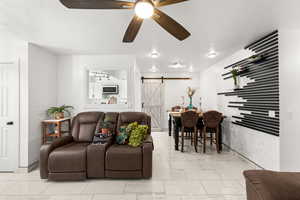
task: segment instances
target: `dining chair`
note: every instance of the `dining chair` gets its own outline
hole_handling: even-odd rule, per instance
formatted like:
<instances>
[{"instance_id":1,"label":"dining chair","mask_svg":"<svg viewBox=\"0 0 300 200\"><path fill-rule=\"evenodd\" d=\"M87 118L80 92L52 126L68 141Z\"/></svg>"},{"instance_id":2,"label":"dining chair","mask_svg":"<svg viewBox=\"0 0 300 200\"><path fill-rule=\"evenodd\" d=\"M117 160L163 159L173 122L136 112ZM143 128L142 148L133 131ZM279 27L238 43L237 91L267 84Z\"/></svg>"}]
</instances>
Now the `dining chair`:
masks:
<instances>
[{"instance_id":1,"label":"dining chair","mask_svg":"<svg viewBox=\"0 0 300 200\"><path fill-rule=\"evenodd\" d=\"M184 135L185 131L191 131L192 129L192 135L191 139L194 143L195 151L197 152L198 139L197 128L197 123L199 118L199 114L197 112L193 111L187 111L181 114L181 125L182 123L181 132L181 152L183 152L184 148Z\"/></svg>"},{"instance_id":2,"label":"dining chair","mask_svg":"<svg viewBox=\"0 0 300 200\"><path fill-rule=\"evenodd\" d=\"M193 130L187 130L186 133L186 137L190 139L192 136L192 134ZM197 112L198 108L196 107L191 108L193 109L189 109L189 107L185 107L184 110L185 111L193 111ZM193 141L194 140L191 140L191 145Z\"/></svg>"},{"instance_id":3,"label":"dining chair","mask_svg":"<svg viewBox=\"0 0 300 200\"><path fill-rule=\"evenodd\" d=\"M175 106L171 108L172 112L178 112L181 108L181 106Z\"/></svg>"},{"instance_id":4,"label":"dining chair","mask_svg":"<svg viewBox=\"0 0 300 200\"><path fill-rule=\"evenodd\" d=\"M202 132L203 134L203 153L207 152L206 151L206 147L207 133L208 131L211 135L210 140L212 146L214 138L213 136L215 133L215 142L218 154L219 152L220 154L219 139L220 141L219 135L220 129L219 127L222 120L222 113L220 113L216 111L210 111L203 113L203 123L204 127Z\"/></svg>"},{"instance_id":5,"label":"dining chair","mask_svg":"<svg viewBox=\"0 0 300 200\"><path fill-rule=\"evenodd\" d=\"M193 107L192 110L197 110L198 108L197 107ZM189 110L189 107L185 107L186 110Z\"/></svg>"}]
</instances>

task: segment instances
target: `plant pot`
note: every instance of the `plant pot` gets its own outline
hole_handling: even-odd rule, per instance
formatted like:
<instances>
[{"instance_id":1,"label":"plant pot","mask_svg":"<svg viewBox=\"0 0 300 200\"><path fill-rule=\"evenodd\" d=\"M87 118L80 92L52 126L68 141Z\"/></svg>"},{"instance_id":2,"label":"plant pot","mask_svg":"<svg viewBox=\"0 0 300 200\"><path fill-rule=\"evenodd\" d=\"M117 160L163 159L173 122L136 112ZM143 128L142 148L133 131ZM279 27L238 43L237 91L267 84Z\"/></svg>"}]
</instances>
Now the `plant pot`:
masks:
<instances>
[{"instance_id":1,"label":"plant pot","mask_svg":"<svg viewBox=\"0 0 300 200\"><path fill-rule=\"evenodd\" d=\"M64 113L62 112L57 112L59 113L55 113L54 116L55 119L63 119L64 117Z\"/></svg>"},{"instance_id":2,"label":"plant pot","mask_svg":"<svg viewBox=\"0 0 300 200\"><path fill-rule=\"evenodd\" d=\"M108 134L109 130L106 128L102 128L101 131L102 134Z\"/></svg>"},{"instance_id":3,"label":"plant pot","mask_svg":"<svg viewBox=\"0 0 300 200\"><path fill-rule=\"evenodd\" d=\"M237 76L235 81L234 82L234 89L240 89L240 78L241 77Z\"/></svg>"}]
</instances>

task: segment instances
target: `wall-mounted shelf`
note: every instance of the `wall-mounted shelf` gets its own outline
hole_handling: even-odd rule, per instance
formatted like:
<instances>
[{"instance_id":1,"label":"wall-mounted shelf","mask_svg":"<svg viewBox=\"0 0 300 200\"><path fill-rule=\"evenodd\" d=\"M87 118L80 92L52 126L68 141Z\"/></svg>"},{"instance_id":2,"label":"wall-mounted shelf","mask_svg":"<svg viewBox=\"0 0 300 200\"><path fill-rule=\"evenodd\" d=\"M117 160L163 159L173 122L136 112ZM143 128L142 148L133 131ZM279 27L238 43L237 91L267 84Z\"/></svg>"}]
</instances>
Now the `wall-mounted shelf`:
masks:
<instances>
[{"instance_id":1,"label":"wall-mounted shelf","mask_svg":"<svg viewBox=\"0 0 300 200\"><path fill-rule=\"evenodd\" d=\"M254 81L248 83L243 87L239 89L233 89L230 91L218 93L218 95L231 96L235 96L243 99L239 101L230 101L228 107L233 109L237 109L241 112L239 116L232 116L235 120L233 124L263 132L269 134L279 136L279 61L278 38L278 31L274 31L258 40L245 47L245 49L253 51L255 56L249 57L225 67L226 72L222 74L223 80L232 79L231 70L238 66L242 69L240 75L238 76L247 78ZM275 117L273 118L269 116L269 111L275 111ZM243 112L247 110L247 113Z\"/></svg>"}]
</instances>

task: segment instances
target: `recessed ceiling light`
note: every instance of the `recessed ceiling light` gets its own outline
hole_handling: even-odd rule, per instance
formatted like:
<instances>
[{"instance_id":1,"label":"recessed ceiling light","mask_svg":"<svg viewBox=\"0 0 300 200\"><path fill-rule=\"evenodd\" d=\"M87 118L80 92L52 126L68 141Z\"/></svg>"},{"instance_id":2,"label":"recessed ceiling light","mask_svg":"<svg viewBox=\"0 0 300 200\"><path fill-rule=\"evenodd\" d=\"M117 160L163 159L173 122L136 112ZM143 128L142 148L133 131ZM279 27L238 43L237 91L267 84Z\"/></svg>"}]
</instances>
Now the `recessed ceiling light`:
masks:
<instances>
[{"instance_id":1,"label":"recessed ceiling light","mask_svg":"<svg viewBox=\"0 0 300 200\"><path fill-rule=\"evenodd\" d=\"M217 57L218 53L216 51L212 50L210 50L209 53L206 54L207 57L212 59L216 57Z\"/></svg>"},{"instance_id":2,"label":"recessed ceiling light","mask_svg":"<svg viewBox=\"0 0 300 200\"><path fill-rule=\"evenodd\" d=\"M151 72L157 72L158 70L158 68L154 65L148 70Z\"/></svg>"},{"instance_id":3,"label":"recessed ceiling light","mask_svg":"<svg viewBox=\"0 0 300 200\"><path fill-rule=\"evenodd\" d=\"M174 62L176 63L171 63L173 64L169 65L169 68L179 69L186 68L186 65L183 65L183 64L179 62Z\"/></svg>"},{"instance_id":4,"label":"recessed ceiling light","mask_svg":"<svg viewBox=\"0 0 300 200\"><path fill-rule=\"evenodd\" d=\"M160 54L157 50L153 49L151 53L149 55L150 57L155 59L159 57L160 55Z\"/></svg>"},{"instance_id":5,"label":"recessed ceiling light","mask_svg":"<svg viewBox=\"0 0 300 200\"><path fill-rule=\"evenodd\" d=\"M191 65L188 70L190 72L194 72L194 69L192 65Z\"/></svg>"}]
</instances>

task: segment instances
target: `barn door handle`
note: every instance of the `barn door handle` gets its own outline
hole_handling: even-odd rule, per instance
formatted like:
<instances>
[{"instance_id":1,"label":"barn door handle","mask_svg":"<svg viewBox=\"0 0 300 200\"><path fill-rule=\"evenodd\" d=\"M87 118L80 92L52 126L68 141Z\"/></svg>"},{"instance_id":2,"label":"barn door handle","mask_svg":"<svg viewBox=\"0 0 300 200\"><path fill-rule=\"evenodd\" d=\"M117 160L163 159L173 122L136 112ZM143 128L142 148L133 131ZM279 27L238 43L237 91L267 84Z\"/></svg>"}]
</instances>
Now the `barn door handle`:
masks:
<instances>
[{"instance_id":1,"label":"barn door handle","mask_svg":"<svg viewBox=\"0 0 300 200\"><path fill-rule=\"evenodd\" d=\"M144 103L142 103L142 108L144 108Z\"/></svg>"},{"instance_id":2,"label":"barn door handle","mask_svg":"<svg viewBox=\"0 0 300 200\"><path fill-rule=\"evenodd\" d=\"M8 122L7 121L6 125L13 125L15 123L12 121Z\"/></svg>"}]
</instances>

